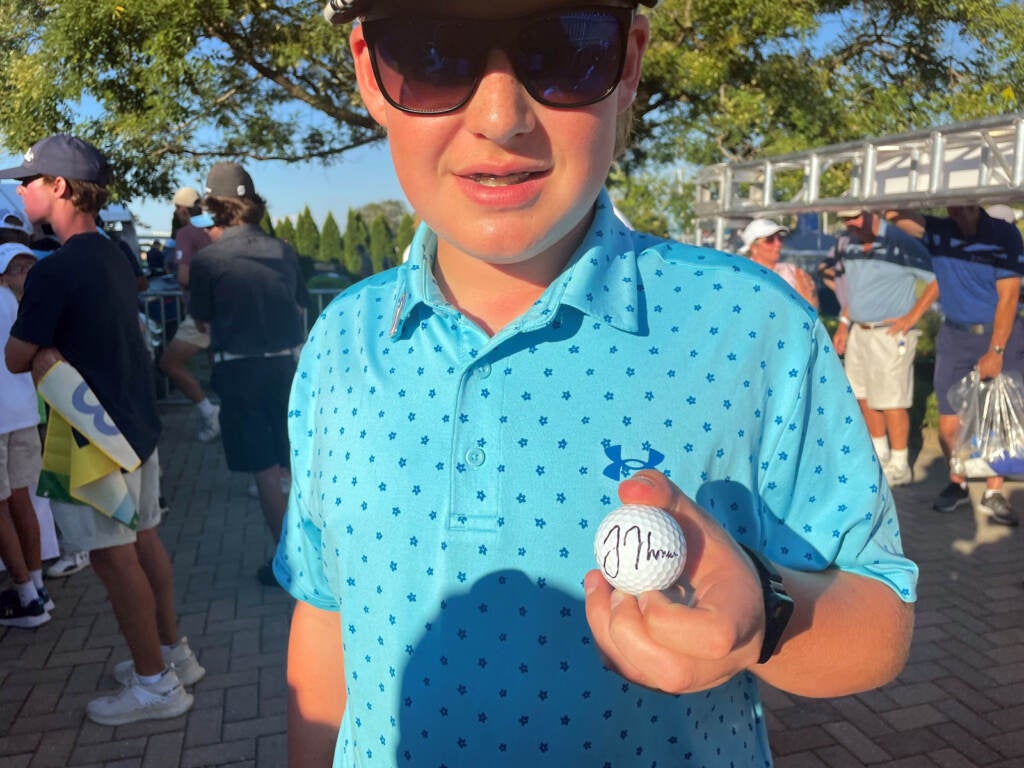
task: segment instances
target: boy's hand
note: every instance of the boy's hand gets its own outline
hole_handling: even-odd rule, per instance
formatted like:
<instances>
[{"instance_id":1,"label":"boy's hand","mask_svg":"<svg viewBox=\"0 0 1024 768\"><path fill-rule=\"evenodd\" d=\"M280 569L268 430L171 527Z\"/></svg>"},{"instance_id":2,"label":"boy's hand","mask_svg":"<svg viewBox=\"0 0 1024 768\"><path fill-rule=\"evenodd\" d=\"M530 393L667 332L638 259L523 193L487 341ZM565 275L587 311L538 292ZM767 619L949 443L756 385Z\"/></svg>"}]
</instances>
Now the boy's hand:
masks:
<instances>
[{"instance_id":1,"label":"boy's hand","mask_svg":"<svg viewBox=\"0 0 1024 768\"><path fill-rule=\"evenodd\" d=\"M664 592L646 592L637 598L612 589L598 569L588 573L585 579L587 619L607 666L633 682L671 693L689 693L716 687L757 662L763 638L764 610L760 582L750 560L718 522L701 510L661 473L645 469L619 485L621 502L662 507L679 521L687 541L687 561L680 584Z\"/></svg>"},{"instance_id":2,"label":"boy's hand","mask_svg":"<svg viewBox=\"0 0 1024 768\"><path fill-rule=\"evenodd\" d=\"M32 361L32 374L34 382L38 383L53 366L64 359L56 348L48 347L38 349Z\"/></svg>"}]
</instances>

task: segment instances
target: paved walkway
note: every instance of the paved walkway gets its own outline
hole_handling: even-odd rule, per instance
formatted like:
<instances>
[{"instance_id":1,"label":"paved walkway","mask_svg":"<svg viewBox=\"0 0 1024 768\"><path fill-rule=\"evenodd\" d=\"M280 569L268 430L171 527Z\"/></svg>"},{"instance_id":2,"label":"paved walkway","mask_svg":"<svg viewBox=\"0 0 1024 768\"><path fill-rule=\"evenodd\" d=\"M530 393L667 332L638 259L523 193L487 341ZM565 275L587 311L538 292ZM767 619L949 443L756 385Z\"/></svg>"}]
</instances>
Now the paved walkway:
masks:
<instances>
[{"instance_id":1,"label":"paved walkway","mask_svg":"<svg viewBox=\"0 0 1024 768\"><path fill-rule=\"evenodd\" d=\"M285 651L291 600L281 591L259 586L253 573L271 552L257 502L247 494L248 477L227 473L219 444L201 445L192 440L197 424L191 407L164 405L165 434L161 446L164 491L172 509L160 530L173 558L182 631L198 651L209 675L195 687L196 707L187 715L174 720L115 727L98 726L84 719L84 704L98 693L116 686L109 674L117 661L128 657L99 582L91 570L48 583L57 606L53 621L36 631L0 630L0 764L6 768L70 767L75 768L153 768L222 766L276 768L285 765ZM1024 766L1024 563L1021 532L990 525L968 513L941 515L930 511L931 500L945 482L933 439L927 438L916 467L921 483L897 491L906 548L922 568L916 632L910 662L898 681L875 692L834 700L805 700L774 691L764 692L777 768ZM1013 485L1013 501L1024 510L1024 486Z\"/></svg>"}]
</instances>

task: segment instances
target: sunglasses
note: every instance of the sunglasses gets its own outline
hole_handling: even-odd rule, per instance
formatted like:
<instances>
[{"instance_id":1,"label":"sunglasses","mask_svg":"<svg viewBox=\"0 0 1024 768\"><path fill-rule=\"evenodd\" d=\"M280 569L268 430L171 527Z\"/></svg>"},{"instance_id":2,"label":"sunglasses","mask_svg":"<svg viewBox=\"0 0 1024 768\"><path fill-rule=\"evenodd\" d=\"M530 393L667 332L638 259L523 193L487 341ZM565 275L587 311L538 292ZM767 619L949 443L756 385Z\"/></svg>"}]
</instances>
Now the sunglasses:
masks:
<instances>
[{"instance_id":1,"label":"sunglasses","mask_svg":"<svg viewBox=\"0 0 1024 768\"><path fill-rule=\"evenodd\" d=\"M388 102L397 109L410 114L435 115L457 111L471 99L486 71L491 50L504 50L519 81L534 100L552 108L573 109L596 103L610 95L621 79L633 9L602 6L551 11L518 19L488 20L436 18L408 16L366 20L362 24L377 84Z\"/></svg>"},{"instance_id":2,"label":"sunglasses","mask_svg":"<svg viewBox=\"0 0 1024 768\"><path fill-rule=\"evenodd\" d=\"M763 240L762 241L769 244L778 242L780 243L784 241L784 236L779 233L774 233L770 235L759 239Z\"/></svg>"}]
</instances>

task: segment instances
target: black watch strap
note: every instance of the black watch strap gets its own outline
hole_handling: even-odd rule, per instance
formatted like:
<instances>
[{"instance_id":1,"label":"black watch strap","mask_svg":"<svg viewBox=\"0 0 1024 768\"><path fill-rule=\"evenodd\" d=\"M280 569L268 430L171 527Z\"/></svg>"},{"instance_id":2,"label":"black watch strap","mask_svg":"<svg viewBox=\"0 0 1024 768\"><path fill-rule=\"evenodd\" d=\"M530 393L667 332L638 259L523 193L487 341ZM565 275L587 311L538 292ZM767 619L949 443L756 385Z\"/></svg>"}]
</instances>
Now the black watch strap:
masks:
<instances>
[{"instance_id":1,"label":"black watch strap","mask_svg":"<svg viewBox=\"0 0 1024 768\"><path fill-rule=\"evenodd\" d=\"M777 572L770 562L759 553L741 544L739 545L751 559L760 579L764 603L765 625L761 652L757 663L762 664L767 662L775 652L790 619L794 606L792 598L785 591L781 575Z\"/></svg>"}]
</instances>

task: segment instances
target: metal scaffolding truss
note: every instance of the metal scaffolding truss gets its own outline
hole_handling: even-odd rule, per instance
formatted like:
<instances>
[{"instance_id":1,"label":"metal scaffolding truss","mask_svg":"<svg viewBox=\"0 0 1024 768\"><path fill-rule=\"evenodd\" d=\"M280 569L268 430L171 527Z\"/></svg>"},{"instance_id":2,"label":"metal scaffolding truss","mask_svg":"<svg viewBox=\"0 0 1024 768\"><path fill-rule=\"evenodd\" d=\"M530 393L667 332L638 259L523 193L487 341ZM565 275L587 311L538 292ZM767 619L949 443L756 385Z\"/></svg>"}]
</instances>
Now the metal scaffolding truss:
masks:
<instances>
[{"instance_id":1,"label":"metal scaffolding truss","mask_svg":"<svg viewBox=\"0 0 1024 768\"><path fill-rule=\"evenodd\" d=\"M758 217L859 208L883 209L934 207L975 202L981 204L1024 202L1024 114L1014 114L897 135L878 137L751 161L718 164L701 168L696 175L696 214L702 224L715 220L716 240L720 245L725 226ZM841 188L839 195L827 196L821 191L826 178L830 189Z\"/></svg>"}]
</instances>

